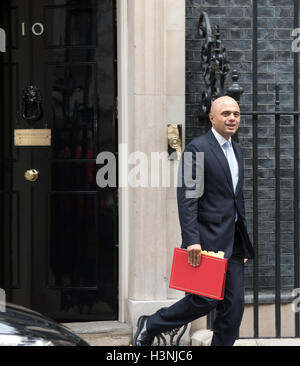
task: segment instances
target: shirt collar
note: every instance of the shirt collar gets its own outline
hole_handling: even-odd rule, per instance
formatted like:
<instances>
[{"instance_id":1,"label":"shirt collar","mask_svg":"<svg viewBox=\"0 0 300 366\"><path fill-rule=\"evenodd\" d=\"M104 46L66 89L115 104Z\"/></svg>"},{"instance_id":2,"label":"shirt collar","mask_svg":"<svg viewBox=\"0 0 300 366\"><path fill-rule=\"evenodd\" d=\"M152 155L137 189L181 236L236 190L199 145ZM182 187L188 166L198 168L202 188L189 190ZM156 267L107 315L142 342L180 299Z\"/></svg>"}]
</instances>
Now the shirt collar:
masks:
<instances>
[{"instance_id":1,"label":"shirt collar","mask_svg":"<svg viewBox=\"0 0 300 366\"><path fill-rule=\"evenodd\" d=\"M227 140L212 127L211 129L214 135L221 147L228 141L230 144L230 146L232 145L231 138L231 137Z\"/></svg>"}]
</instances>

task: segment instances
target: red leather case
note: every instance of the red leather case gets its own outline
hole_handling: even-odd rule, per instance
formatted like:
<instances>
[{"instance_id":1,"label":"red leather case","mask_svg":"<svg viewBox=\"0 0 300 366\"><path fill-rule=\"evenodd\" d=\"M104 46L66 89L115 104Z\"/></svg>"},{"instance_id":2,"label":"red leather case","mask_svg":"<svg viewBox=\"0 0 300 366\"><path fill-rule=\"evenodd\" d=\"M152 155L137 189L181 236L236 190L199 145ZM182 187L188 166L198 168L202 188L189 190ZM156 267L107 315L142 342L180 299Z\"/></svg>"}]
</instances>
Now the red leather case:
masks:
<instances>
[{"instance_id":1,"label":"red leather case","mask_svg":"<svg viewBox=\"0 0 300 366\"><path fill-rule=\"evenodd\" d=\"M201 256L201 261L198 267L191 266L188 262L188 254L186 249L175 248L174 251L173 261L169 287L175 289L219 300L224 300L224 292L228 259L224 258L224 259L203 254Z\"/></svg>"}]
</instances>

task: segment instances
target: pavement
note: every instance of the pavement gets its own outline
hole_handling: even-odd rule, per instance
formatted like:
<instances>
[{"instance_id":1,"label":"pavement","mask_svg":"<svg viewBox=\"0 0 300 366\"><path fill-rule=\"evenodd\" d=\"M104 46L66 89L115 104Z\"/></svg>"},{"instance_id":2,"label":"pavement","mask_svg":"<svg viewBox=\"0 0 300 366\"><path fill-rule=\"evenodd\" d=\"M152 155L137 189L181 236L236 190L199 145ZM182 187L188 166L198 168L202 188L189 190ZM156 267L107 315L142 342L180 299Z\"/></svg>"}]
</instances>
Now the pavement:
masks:
<instances>
[{"instance_id":1,"label":"pavement","mask_svg":"<svg viewBox=\"0 0 300 366\"><path fill-rule=\"evenodd\" d=\"M255 339L252 338L248 339L239 339L235 342L234 346L300 346L300 338L261 338ZM192 336L191 340L192 342L192 346L210 346L212 337L212 331L208 330L200 330L195 332Z\"/></svg>"},{"instance_id":2,"label":"pavement","mask_svg":"<svg viewBox=\"0 0 300 366\"><path fill-rule=\"evenodd\" d=\"M96 321L94 322L68 323L63 324L66 326L86 341L92 346L129 346L132 342L132 328L127 325L126 323L122 323L117 321Z\"/></svg>"},{"instance_id":3,"label":"pavement","mask_svg":"<svg viewBox=\"0 0 300 366\"><path fill-rule=\"evenodd\" d=\"M127 346L132 345L132 339L133 329L126 324L115 321L105 321L101 322L71 323L66 323L65 325L88 342L92 346ZM251 338L247 339L238 339L233 346L296 346L300 347L300 338L262 338L256 339ZM209 330L199 330L194 332L190 340L188 334L187 335L186 339L182 339L182 345L186 345L191 342L191 346L210 346L212 338L213 332Z\"/></svg>"}]
</instances>

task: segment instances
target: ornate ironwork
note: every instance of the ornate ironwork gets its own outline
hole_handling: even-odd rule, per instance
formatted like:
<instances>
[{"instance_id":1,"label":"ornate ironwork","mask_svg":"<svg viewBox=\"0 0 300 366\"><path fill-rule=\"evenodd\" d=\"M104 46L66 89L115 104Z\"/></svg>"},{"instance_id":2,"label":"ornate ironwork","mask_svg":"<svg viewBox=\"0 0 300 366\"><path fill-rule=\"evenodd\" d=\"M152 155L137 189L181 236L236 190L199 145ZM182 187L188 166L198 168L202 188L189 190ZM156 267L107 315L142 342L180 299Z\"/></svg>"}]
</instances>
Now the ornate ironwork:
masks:
<instances>
[{"instance_id":1,"label":"ornate ironwork","mask_svg":"<svg viewBox=\"0 0 300 366\"><path fill-rule=\"evenodd\" d=\"M182 326L162 333L156 336L154 342L153 341L153 346L180 346L180 342L188 326L187 324ZM166 338L166 337L169 337L169 343Z\"/></svg>"},{"instance_id":2,"label":"ornate ironwork","mask_svg":"<svg viewBox=\"0 0 300 366\"><path fill-rule=\"evenodd\" d=\"M226 77L230 69L230 63L227 55L226 48L222 46L220 38L220 29L217 24L213 32L212 29L209 18L206 12L201 12L199 20L198 29L200 37L204 40L201 51L201 72L202 72L205 84L205 89L202 94L202 99L201 103L203 112L208 113L212 102L217 98L224 95L229 95L235 98L239 102L243 89L237 84L238 76L237 71L233 71L232 78L234 82L227 92L225 92L225 86Z\"/></svg>"},{"instance_id":3,"label":"ornate ironwork","mask_svg":"<svg viewBox=\"0 0 300 366\"><path fill-rule=\"evenodd\" d=\"M235 99L238 103L240 102L240 98L243 92L243 88L238 84L238 80L239 78L238 74L236 70L233 70L232 75L232 79L233 83L227 90L227 95L230 96Z\"/></svg>"}]
</instances>

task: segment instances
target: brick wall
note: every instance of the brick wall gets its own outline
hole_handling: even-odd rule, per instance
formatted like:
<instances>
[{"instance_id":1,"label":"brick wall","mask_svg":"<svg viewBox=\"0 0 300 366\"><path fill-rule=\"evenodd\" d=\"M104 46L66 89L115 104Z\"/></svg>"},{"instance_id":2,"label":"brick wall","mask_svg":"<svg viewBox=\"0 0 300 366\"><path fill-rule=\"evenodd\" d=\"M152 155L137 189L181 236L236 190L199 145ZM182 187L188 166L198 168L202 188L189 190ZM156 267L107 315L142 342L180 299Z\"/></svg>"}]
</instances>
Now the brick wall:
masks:
<instances>
[{"instance_id":1,"label":"brick wall","mask_svg":"<svg viewBox=\"0 0 300 366\"><path fill-rule=\"evenodd\" d=\"M212 25L219 24L223 46L227 49L231 70L236 69L239 74L239 84L245 89L241 101L241 111L252 111L252 0L186 0L186 143L195 137L205 132L209 125L206 118L201 113L201 96L204 86L199 63L202 42L199 38L197 29L200 11L207 12ZM279 83L281 92L281 111L293 111L293 53L291 49L294 11L292 0L258 0L258 111L274 111L275 91L275 82ZM259 273L259 289L273 291L275 283L275 122L273 116L260 116L258 122L258 200L259 213L258 217ZM280 185L281 199L281 285L283 290L293 288L294 257L293 252L294 241L293 224L293 117L283 116L281 120L280 136L281 148L281 181ZM239 131L239 140L244 152L245 174L244 195L245 193L248 228L252 237L253 179L252 142L252 118L243 116ZM246 289L252 289L252 260L245 266ZM226 86L230 85L232 79L228 76Z\"/></svg>"}]
</instances>

